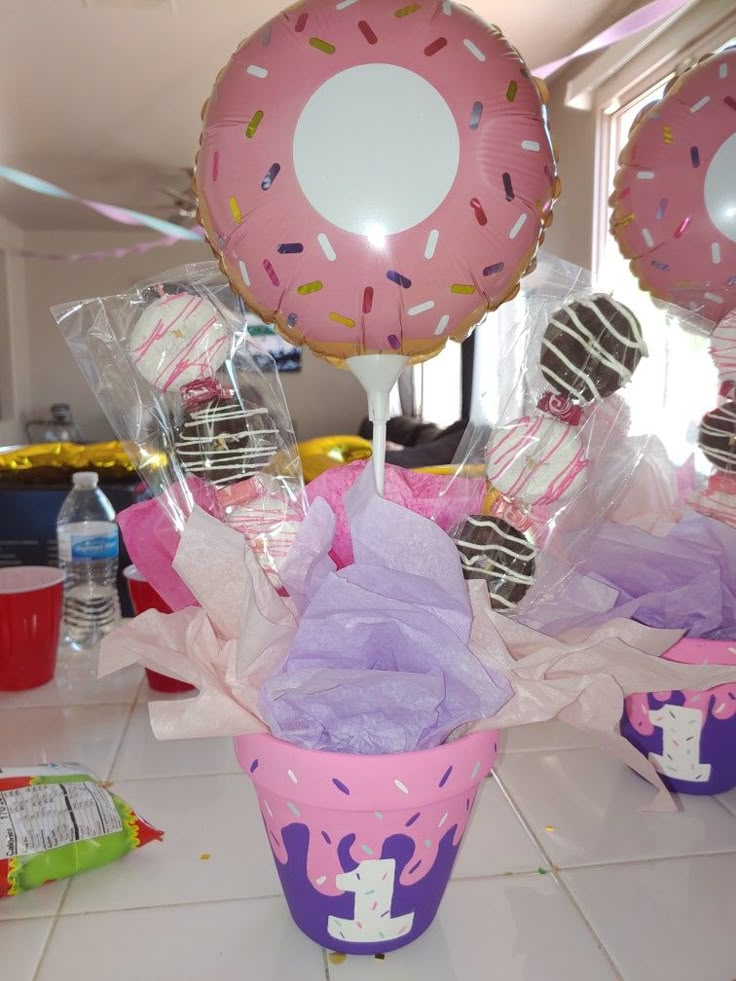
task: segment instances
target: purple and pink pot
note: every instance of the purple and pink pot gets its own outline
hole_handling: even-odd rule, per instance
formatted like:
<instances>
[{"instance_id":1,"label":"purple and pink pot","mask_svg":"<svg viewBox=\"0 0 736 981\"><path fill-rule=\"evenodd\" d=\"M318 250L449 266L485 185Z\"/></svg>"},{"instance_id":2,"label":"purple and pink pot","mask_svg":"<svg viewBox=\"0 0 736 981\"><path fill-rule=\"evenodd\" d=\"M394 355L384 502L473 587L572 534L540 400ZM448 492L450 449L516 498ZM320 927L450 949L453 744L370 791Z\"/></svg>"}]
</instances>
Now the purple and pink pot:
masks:
<instances>
[{"instance_id":1,"label":"purple and pink pot","mask_svg":"<svg viewBox=\"0 0 736 981\"><path fill-rule=\"evenodd\" d=\"M369 756L307 750L262 733L235 738L238 762L253 781L281 883L292 917L301 930L317 943L334 951L356 954L385 953L407 945L421 935L432 923L449 879L480 783L492 769L497 753L498 733L490 731L475 733L431 749L416 752Z\"/></svg>"},{"instance_id":2,"label":"purple and pink pot","mask_svg":"<svg viewBox=\"0 0 736 981\"><path fill-rule=\"evenodd\" d=\"M736 683L722 685L705 691L670 691L634 694L626 698L621 733L653 763L668 789L681 793L711 795L724 793L736 787ZM715 641L684 638L663 655L664 659L685 664L736 665L736 641Z\"/></svg>"}]
</instances>

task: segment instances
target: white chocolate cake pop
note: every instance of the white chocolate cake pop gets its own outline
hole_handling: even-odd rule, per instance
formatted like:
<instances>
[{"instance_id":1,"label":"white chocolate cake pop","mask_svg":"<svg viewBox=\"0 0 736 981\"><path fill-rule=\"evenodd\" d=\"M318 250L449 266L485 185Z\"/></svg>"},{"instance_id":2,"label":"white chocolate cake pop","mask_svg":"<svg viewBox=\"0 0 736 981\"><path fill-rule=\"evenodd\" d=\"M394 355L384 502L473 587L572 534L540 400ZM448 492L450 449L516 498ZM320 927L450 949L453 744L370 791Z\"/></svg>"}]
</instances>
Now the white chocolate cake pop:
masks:
<instances>
[{"instance_id":1,"label":"white chocolate cake pop","mask_svg":"<svg viewBox=\"0 0 736 981\"><path fill-rule=\"evenodd\" d=\"M548 505L571 496L581 488L586 478L585 472L588 462L585 457L581 440L575 428L548 416L523 417L510 425L495 429L486 449L486 472L490 483L506 497L530 506Z\"/></svg>"},{"instance_id":2,"label":"white chocolate cake pop","mask_svg":"<svg viewBox=\"0 0 736 981\"><path fill-rule=\"evenodd\" d=\"M132 331L128 345L132 362L143 378L153 386L163 391L178 391L186 385L214 375L228 355L229 335L223 319L211 302L200 296L185 292L172 294L165 293L144 309Z\"/></svg>"}]
</instances>

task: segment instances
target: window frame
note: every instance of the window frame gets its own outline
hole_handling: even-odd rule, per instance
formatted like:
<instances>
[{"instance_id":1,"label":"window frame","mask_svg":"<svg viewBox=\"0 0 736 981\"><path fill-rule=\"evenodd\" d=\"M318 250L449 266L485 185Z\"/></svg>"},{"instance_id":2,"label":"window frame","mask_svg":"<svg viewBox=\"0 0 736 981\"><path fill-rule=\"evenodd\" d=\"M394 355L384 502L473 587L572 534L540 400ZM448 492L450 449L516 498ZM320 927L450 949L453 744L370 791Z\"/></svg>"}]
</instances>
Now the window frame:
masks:
<instances>
[{"instance_id":1,"label":"window frame","mask_svg":"<svg viewBox=\"0 0 736 981\"><path fill-rule=\"evenodd\" d=\"M604 256L610 221L609 191L615 171L616 161L612 160L612 149L621 117L631 106L657 90L669 78L696 64L704 56L720 49L736 36L736 11L731 0L707 0L706 4L698 3L667 30L658 35L626 64L608 77L594 90L592 97L592 109L596 114L596 139L594 197L594 217L592 235L592 266L594 277L598 275ZM569 88L574 88L574 79Z\"/></svg>"}]
</instances>

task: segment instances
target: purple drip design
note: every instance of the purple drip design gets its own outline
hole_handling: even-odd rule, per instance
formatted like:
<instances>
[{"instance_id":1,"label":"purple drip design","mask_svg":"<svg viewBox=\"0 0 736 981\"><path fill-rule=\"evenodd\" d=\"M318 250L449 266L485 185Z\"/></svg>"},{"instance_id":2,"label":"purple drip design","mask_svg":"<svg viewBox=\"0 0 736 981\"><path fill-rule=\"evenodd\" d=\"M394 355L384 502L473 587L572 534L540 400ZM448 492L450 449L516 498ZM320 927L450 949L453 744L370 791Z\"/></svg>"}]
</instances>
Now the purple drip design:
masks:
<instances>
[{"instance_id":1,"label":"purple drip design","mask_svg":"<svg viewBox=\"0 0 736 981\"><path fill-rule=\"evenodd\" d=\"M329 915L347 919L353 918L355 898L351 892L330 897L318 891L312 884L307 873L307 858L309 843L309 830L305 824L295 823L285 828L281 834L288 857L285 865L276 860L277 871L293 918L301 930L315 942L329 949L354 954L386 953L404 946L416 939L429 927L435 916L451 873L458 849L453 843L456 825L449 829L441 840L435 864L418 882L403 886L400 881L401 873L415 855L415 846L410 837L400 834L385 839L380 857L396 861L396 881L391 916L395 917L410 913L414 914L413 926L409 932L396 940L362 944L342 943L329 935L327 928ZM355 870L359 863L351 859L350 850L355 841L355 834L344 836L337 849L342 869L346 872Z\"/></svg>"},{"instance_id":2,"label":"purple drip design","mask_svg":"<svg viewBox=\"0 0 736 981\"><path fill-rule=\"evenodd\" d=\"M441 789L445 785L451 774L454 766L450 765L443 775L438 785Z\"/></svg>"},{"instance_id":3,"label":"purple drip design","mask_svg":"<svg viewBox=\"0 0 736 981\"><path fill-rule=\"evenodd\" d=\"M332 778L332 781L336 788L344 794L350 796L350 790L343 782L336 778Z\"/></svg>"},{"instance_id":4,"label":"purple drip design","mask_svg":"<svg viewBox=\"0 0 736 981\"><path fill-rule=\"evenodd\" d=\"M698 795L712 795L724 793L736 787L736 715L730 719L720 719L712 714L713 697L704 693L702 706L706 721L701 732L700 747L700 761L711 766L711 775L708 781L699 782L682 780L660 774L665 785L672 791ZM645 757L650 753L661 754L663 750L663 730L655 725L652 735L643 735L631 723L625 711L621 723L621 732ZM686 699L681 691L675 691L666 701L660 701L652 692L648 696L649 707L656 710L667 704L682 706Z\"/></svg>"}]
</instances>

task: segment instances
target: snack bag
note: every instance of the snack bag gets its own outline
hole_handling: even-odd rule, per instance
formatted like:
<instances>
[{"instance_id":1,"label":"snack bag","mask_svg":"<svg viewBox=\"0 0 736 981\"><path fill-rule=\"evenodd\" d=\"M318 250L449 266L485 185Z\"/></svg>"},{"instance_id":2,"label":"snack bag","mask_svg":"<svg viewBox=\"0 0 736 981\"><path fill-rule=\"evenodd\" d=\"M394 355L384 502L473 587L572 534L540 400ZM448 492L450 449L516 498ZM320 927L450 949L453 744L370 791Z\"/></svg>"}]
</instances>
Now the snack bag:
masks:
<instances>
[{"instance_id":1,"label":"snack bag","mask_svg":"<svg viewBox=\"0 0 736 981\"><path fill-rule=\"evenodd\" d=\"M16 768L0 768L0 898L19 894L50 882L103 866L152 841L162 839L163 834L138 816L124 801L107 790L99 781L75 764L46 764L37 766Z\"/></svg>"}]
</instances>

